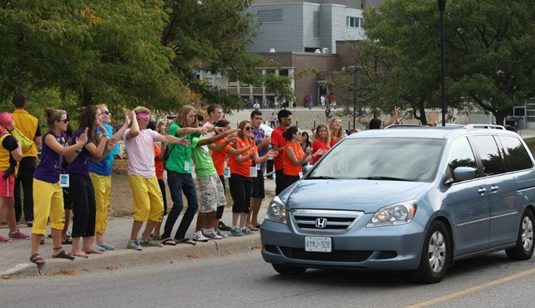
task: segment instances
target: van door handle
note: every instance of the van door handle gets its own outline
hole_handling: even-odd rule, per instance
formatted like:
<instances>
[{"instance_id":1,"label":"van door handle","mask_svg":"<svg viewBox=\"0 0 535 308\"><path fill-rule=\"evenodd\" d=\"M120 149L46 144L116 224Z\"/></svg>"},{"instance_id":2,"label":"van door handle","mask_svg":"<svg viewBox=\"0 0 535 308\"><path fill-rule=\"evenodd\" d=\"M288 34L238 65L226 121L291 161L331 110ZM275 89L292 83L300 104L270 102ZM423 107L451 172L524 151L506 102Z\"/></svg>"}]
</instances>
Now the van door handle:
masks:
<instances>
[{"instance_id":1,"label":"van door handle","mask_svg":"<svg viewBox=\"0 0 535 308\"><path fill-rule=\"evenodd\" d=\"M499 187L500 186L495 185L493 187L492 185L490 189L491 193L496 193L498 191Z\"/></svg>"},{"instance_id":2,"label":"van door handle","mask_svg":"<svg viewBox=\"0 0 535 308\"><path fill-rule=\"evenodd\" d=\"M484 194L487 190L484 188L479 188L478 191L479 194Z\"/></svg>"}]
</instances>

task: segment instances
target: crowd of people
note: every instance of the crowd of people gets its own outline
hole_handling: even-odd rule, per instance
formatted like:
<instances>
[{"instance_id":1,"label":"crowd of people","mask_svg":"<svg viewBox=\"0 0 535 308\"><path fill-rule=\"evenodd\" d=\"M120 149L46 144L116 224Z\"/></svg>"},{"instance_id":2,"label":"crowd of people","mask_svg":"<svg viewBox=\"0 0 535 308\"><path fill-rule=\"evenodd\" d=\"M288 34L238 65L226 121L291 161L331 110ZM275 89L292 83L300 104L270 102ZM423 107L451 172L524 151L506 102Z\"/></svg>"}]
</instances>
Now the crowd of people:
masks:
<instances>
[{"instance_id":1,"label":"crowd of people","mask_svg":"<svg viewBox=\"0 0 535 308\"><path fill-rule=\"evenodd\" d=\"M26 102L24 96L18 95L13 99L14 113L0 112L0 216L7 221L9 228L8 237L0 235L0 242L9 242L14 239L31 239L30 260L39 265L46 263L39 250L49 227L53 245L52 258L73 259L116 249L105 240L110 203L112 166L118 153L118 141L123 139L128 156L128 179L134 202L133 222L130 237L125 240L127 249L141 250L145 247L158 247L223 239L229 236L243 236L254 234L261 226L258 217L262 201L265 197L266 163L273 160L276 177L276 195L303 176L303 165L313 164L344 136L341 119L335 117L329 126L321 124L314 129L312 141L307 133L292 125L292 113L285 108L265 119L261 110L253 110L249 119L241 121L235 129L224 119L221 106L209 105L205 122L192 106L183 106L172 124L159 127L151 119L151 111L143 106L124 113L124 122L114 133L111 123L111 113L105 104L88 106L80 112L78 129L71 129L66 111L47 107L44 111L48 131L41 136L38 119L24 110ZM222 219L227 200L225 191L228 186L232 200L232 219L228 226ZM24 127L22 133L34 144L23 152L20 140L14 138L15 127ZM279 123L269 136L260 128L264 120ZM27 226L32 227L31 236L23 233L17 227L23 214ZM173 204L167 205L164 171ZM194 233L188 238L187 232L196 214L197 218ZM187 207L184 211L183 194L187 200ZM197 183L196 187L192 174L193 170ZM179 229L172 233L177 222ZM63 245L71 245L70 252ZM23 188L23 199L18 195ZM38 162L39 146L42 151ZM72 211L72 227L69 232Z\"/></svg>"}]
</instances>

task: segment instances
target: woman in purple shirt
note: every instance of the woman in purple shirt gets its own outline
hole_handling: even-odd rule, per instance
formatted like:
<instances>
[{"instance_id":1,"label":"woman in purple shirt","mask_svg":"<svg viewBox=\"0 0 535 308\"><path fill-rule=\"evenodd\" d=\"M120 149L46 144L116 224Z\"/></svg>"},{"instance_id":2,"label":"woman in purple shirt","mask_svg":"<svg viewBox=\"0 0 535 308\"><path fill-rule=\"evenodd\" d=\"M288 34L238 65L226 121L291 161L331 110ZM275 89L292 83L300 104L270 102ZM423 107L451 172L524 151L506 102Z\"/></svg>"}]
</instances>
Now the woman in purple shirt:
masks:
<instances>
[{"instance_id":1,"label":"woman in purple shirt","mask_svg":"<svg viewBox=\"0 0 535 308\"><path fill-rule=\"evenodd\" d=\"M30 260L38 265L43 265L46 261L39 255L39 245L44 236L47 226L48 220L50 219L53 244L53 258L59 258L74 259L71 254L64 251L61 245L61 235L64 224L64 216L63 193L59 183L64 156L68 156L72 157L77 155L77 151L81 150L84 145L87 141L87 129L75 139L75 144L66 147L67 137L65 133L68 122L67 113L62 110L56 110L48 107L44 110L49 130L43 137L43 139L40 164L36 168L34 175L33 185L34 205L34 221L31 240L32 248Z\"/></svg>"},{"instance_id":2,"label":"woman in purple shirt","mask_svg":"<svg viewBox=\"0 0 535 308\"><path fill-rule=\"evenodd\" d=\"M115 145L117 140L114 138L107 139L106 129L102 126L102 115L100 109L93 105L87 107L81 112L79 129L73 133L73 141L87 130L87 142L76 157L67 157L68 164L66 170L70 178L69 190L73 206L72 243L72 255L80 257L87 258L87 254L92 253L100 254L103 252L96 249L95 234L96 205L94 189L89 173L89 162L93 160L97 161L102 159L112 150ZM103 133L98 135L97 130L98 126ZM80 249L80 239L83 238L83 245Z\"/></svg>"}]
</instances>

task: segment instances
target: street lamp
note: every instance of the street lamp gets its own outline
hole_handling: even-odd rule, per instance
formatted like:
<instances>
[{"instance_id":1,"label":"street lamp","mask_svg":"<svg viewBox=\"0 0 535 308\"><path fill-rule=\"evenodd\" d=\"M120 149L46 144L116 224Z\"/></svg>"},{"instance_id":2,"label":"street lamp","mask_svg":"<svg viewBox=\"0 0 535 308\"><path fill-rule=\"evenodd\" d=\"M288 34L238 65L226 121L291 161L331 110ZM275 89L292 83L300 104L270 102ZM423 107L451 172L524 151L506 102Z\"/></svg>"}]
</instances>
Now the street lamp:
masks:
<instances>
[{"instance_id":1,"label":"street lamp","mask_svg":"<svg viewBox=\"0 0 535 308\"><path fill-rule=\"evenodd\" d=\"M356 80L357 74L357 68L355 65L353 68L353 87L354 85L353 92L353 129L356 129L356 102L357 98L356 96L357 88L356 90L357 82L357 78Z\"/></svg>"},{"instance_id":2,"label":"street lamp","mask_svg":"<svg viewBox=\"0 0 535 308\"><path fill-rule=\"evenodd\" d=\"M445 65L444 42L444 21L443 17L446 4L446 0L438 0L438 7L440 14L440 30L441 52L441 87L442 109L442 126L446 126L446 108L445 85Z\"/></svg>"}]
</instances>

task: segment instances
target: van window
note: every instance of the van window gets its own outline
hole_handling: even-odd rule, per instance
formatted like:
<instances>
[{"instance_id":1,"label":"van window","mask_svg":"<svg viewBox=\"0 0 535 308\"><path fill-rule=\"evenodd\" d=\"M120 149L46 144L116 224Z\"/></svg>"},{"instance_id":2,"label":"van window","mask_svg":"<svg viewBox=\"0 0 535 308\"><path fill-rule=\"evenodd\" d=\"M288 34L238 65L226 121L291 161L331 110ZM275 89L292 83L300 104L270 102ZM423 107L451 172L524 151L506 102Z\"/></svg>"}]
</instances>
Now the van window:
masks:
<instances>
[{"instance_id":1,"label":"van window","mask_svg":"<svg viewBox=\"0 0 535 308\"><path fill-rule=\"evenodd\" d=\"M466 137L462 137L457 139L453 144L450 154L449 162L448 162L451 167L451 171L458 167L472 167L477 169L477 164L471 147Z\"/></svg>"},{"instance_id":2,"label":"van window","mask_svg":"<svg viewBox=\"0 0 535 308\"><path fill-rule=\"evenodd\" d=\"M533 163L530 157L525 148L519 139L511 136L499 136L499 139L503 147L503 151L508 171L515 171L533 168Z\"/></svg>"},{"instance_id":3,"label":"van window","mask_svg":"<svg viewBox=\"0 0 535 308\"><path fill-rule=\"evenodd\" d=\"M504 162L493 136L487 135L489 136L474 136L470 137L470 140L480 157L483 167L483 171L485 176L489 176L504 173L505 169Z\"/></svg>"}]
</instances>

